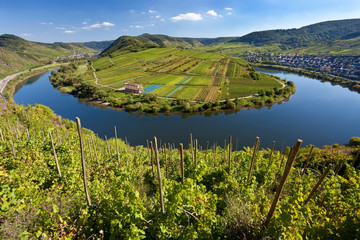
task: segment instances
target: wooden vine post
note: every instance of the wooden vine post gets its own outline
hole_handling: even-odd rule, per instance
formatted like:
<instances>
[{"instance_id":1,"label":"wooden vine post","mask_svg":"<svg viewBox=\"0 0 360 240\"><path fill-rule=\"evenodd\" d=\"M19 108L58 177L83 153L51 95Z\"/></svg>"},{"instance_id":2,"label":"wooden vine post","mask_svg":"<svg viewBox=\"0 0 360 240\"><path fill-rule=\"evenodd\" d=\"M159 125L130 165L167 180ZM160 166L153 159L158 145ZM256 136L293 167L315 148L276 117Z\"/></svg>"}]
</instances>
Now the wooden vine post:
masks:
<instances>
[{"instance_id":1,"label":"wooden vine post","mask_svg":"<svg viewBox=\"0 0 360 240\"><path fill-rule=\"evenodd\" d=\"M157 139L158 138L154 137L155 156L156 159L157 169L159 185L160 198L161 210L162 213L165 213L164 203L163 194L162 183L161 172L159 160L159 155L157 143Z\"/></svg>"},{"instance_id":2,"label":"wooden vine post","mask_svg":"<svg viewBox=\"0 0 360 240\"><path fill-rule=\"evenodd\" d=\"M223 162L225 165L226 161L226 140L224 140L224 145L223 152L224 150L223 155Z\"/></svg>"},{"instance_id":3,"label":"wooden vine post","mask_svg":"<svg viewBox=\"0 0 360 240\"><path fill-rule=\"evenodd\" d=\"M309 162L312 156L313 151L314 147L315 146L312 146L310 151L309 155L304 164L302 173L305 174L306 173L306 169Z\"/></svg>"},{"instance_id":4,"label":"wooden vine post","mask_svg":"<svg viewBox=\"0 0 360 240\"><path fill-rule=\"evenodd\" d=\"M194 158L193 143L192 133L190 133L190 145L192 157L192 162L194 166L194 161L195 163Z\"/></svg>"},{"instance_id":5,"label":"wooden vine post","mask_svg":"<svg viewBox=\"0 0 360 240\"><path fill-rule=\"evenodd\" d=\"M250 179L251 174L255 164L257 152L260 140L259 136L258 138L257 136L256 139L254 147L253 155L249 171L247 181L251 180Z\"/></svg>"},{"instance_id":6,"label":"wooden vine post","mask_svg":"<svg viewBox=\"0 0 360 240\"><path fill-rule=\"evenodd\" d=\"M106 144L109 157L110 159L111 155L110 148L108 142L107 136L105 135Z\"/></svg>"},{"instance_id":7,"label":"wooden vine post","mask_svg":"<svg viewBox=\"0 0 360 240\"><path fill-rule=\"evenodd\" d=\"M308 197L305 201L304 204L306 205L310 200L318 188L325 178L326 176L329 172L332 166L332 164L329 164L328 166L315 185L310 193Z\"/></svg>"},{"instance_id":8,"label":"wooden vine post","mask_svg":"<svg viewBox=\"0 0 360 240\"><path fill-rule=\"evenodd\" d=\"M56 152L53 141L53 137L51 132L49 132L52 146L52 148L55 160L58 173L60 179L62 176L60 169L58 160Z\"/></svg>"},{"instance_id":9,"label":"wooden vine post","mask_svg":"<svg viewBox=\"0 0 360 240\"><path fill-rule=\"evenodd\" d=\"M98 161L98 156L95 144L92 133L89 135L91 135L92 145L93 143L94 152L97 163L97 164L100 168L99 159Z\"/></svg>"},{"instance_id":10,"label":"wooden vine post","mask_svg":"<svg viewBox=\"0 0 360 240\"><path fill-rule=\"evenodd\" d=\"M228 158L229 156L228 163L229 171L230 173L231 167L231 161L232 147L232 136L229 136L229 153L227 154L229 154Z\"/></svg>"},{"instance_id":11,"label":"wooden vine post","mask_svg":"<svg viewBox=\"0 0 360 240\"><path fill-rule=\"evenodd\" d=\"M290 158L288 160L286 164L285 169L278 188L268 214L264 223L265 228L266 227L269 225L271 218L272 218L281 193L285 184L287 178L290 172L298 152L303 141L299 139L298 139L291 152Z\"/></svg>"},{"instance_id":12,"label":"wooden vine post","mask_svg":"<svg viewBox=\"0 0 360 240\"><path fill-rule=\"evenodd\" d=\"M208 140L206 143L206 147L205 158L205 163L207 161L207 157L209 145L209 144Z\"/></svg>"},{"instance_id":13,"label":"wooden vine post","mask_svg":"<svg viewBox=\"0 0 360 240\"><path fill-rule=\"evenodd\" d=\"M0 131L0 136L3 143L4 141L4 139L3 134L1 128Z\"/></svg>"},{"instance_id":14,"label":"wooden vine post","mask_svg":"<svg viewBox=\"0 0 360 240\"><path fill-rule=\"evenodd\" d=\"M76 119L76 121L78 130L79 138L80 142L81 156L82 163L83 175L84 188L88 206L91 206L91 201L88 187L87 178L86 167L84 149L84 145L83 141L81 124L80 120L77 116Z\"/></svg>"},{"instance_id":15,"label":"wooden vine post","mask_svg":"<svg viewBox=\"0 0 360 240\"><path fill-rule=\"evenodd\" d=\"M154 164L153 158L154 154L154 150L153 143L151 140L150 144L151 150L151 159L150 157L152 169L153 177L155 177Z\"/></svg>"},{"instance_id":16,"label":"wooden vine post","mask_svg":"<svg viewBox=\"0 0 360 240\"><path fill-rule=\"evenodd\" d=\"M87 138L89 151L90 157L92 161L93 159L93 158L91 150L91 146L89 138Z\"/></svg>"},{"instance_id":17,"label":"wooden vine post","mask_svg":"<svg viewBox=\"0 0 360 240\"><path fill-rule=\"evenodd\" d=\"M10 142L13 154L15 160L17 157L14 145L13 141L11 140Z\"/></svg>"},{"instance_id":18,"label":"wooden vine post","mask_svg":"<svg viewBox=\"0 0 360 240\"><path fill-rule=\"evenodd\" d=\"M182 143L178 144L180 145L180 160L181 176L181 181L183 185L184 183L184 165L183 150L183 145Z\"/></svg>"},{"instance_id":19,"label":"wooden vine post","mask_svg":"<svg viewBox=\"0 0 360 240\"><path fill-rule=\"evenodd\" d=\"M269 160L269 166L271 164L273 152L274 151L275 141L273 141L271 150Z\"/></svg>"},{"instance_id":20,"label":"wooden vine post","mask_svg":"<svg viewBox=\"0 0 360 240\"><path fill-rule=\"evenodd\" d=\"M196 168L197 164L197 157L198 145L198 141L199 140L195 139L195 144L194 159L194 168Z\"/></svg>"}]
</instances>

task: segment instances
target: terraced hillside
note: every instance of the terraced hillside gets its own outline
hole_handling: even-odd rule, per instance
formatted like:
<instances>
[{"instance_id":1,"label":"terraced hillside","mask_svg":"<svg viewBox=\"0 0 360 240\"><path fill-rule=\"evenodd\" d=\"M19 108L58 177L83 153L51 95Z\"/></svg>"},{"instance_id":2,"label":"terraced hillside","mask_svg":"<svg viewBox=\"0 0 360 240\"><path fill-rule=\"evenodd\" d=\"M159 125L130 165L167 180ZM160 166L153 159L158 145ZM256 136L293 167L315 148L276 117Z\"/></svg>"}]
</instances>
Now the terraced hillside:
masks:
<instances>
[{"instance_id":1,"label":"terraced hillside","mask_svg":"<svg viewBox=\"0 0 360 240\"><path fill-rule=\"evenodd\" d=\"M213 102L224 99L229 98L243 97L258 93L261 90L266 91L283 87L276 79L266 75L257 73L250 67L246 61L236 58L231 58L219 53L213 53L177 48L152 48L139 52L133 52L119 55L115 57L106 56L91 62L86 73L82 76L84 80L94 83L103 90L109 92L113 92L124 87L125 83L140 83L144 87L145 93L150 93L161 97L192 100L202 102Z\"/></svg>"}]
</instances>

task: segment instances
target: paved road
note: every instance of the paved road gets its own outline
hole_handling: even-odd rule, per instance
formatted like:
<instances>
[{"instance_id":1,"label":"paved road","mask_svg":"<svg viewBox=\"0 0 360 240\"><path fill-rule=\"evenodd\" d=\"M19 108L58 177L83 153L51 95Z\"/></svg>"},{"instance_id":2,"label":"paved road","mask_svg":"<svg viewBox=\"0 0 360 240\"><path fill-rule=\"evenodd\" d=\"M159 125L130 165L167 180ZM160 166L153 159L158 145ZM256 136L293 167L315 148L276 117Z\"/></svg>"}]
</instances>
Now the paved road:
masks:
<instances>
[{"instance_id":1,"label":"paved road","mask_svg":"<svg viewBox=\"0 0 360 240\"><path fill-rule=\"evenodd\" d=\"M3 94L3 92L8 82L18 76L24 73L28 72L28 70L24 71L8 76L3 79L0 79L0 97L5 100L6 100L6 99Z\"/></svg>"}]
</instances>

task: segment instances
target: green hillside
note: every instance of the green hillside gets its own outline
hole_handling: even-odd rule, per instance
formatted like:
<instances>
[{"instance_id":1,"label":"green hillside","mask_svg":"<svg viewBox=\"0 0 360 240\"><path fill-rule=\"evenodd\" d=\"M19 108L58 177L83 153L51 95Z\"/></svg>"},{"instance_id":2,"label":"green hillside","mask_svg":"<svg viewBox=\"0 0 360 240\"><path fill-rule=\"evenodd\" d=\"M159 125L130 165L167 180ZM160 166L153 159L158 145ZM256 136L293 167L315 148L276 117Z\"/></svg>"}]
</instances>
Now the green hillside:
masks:
<instances>
[{"instance_id":1,"label":"green hillside","mask_svg":"<svg viewBox=\"0 0 360 240\"><path fill-rule=\"evenodd\" d=\"M346 20L329 21L314 24L297 29L279 30L274 30L254 32L241 37L216 38L214 39L197 39L206 46L198 47L200 50L221 52L230 56L241 56L247 52L262 53L267 52L315 55L323 54L340 55L359 55L360 51L360 19L350 19Z\"/></svg>"},{"instance_id":2,"label":"green hillside","mask_svg":"<svg viewBox=\"0 0 360 240\"><path fill-rule=\"evenodd\" d=\"M239 38L228 41L233 43L237 42L253 44L257 46L262 45L281 44L285 47L293 48L298 47L302 47L317 44L321 44L330 43L336 40L348 39L351 38L358 37L360 33L360 19L352 19L348 20L342 20L323 22L307 26L297 29L279 30L275 30L255 32L246 35Z\"/></svg>"},{"instance_id":3,"label":"green hillside","mask_svg":"<svg viewBox=\"0 0 360 240\"><path fill-rule=\"evenodd\" d=\"M63 57L71 55L75 53L90 53L95 51L79 44L55 43L51 44L32 42L13 35L5 34L0 36L0 77L8 75L12 73L17 72L47 63L52 60L56 59L58 57Z\"/></svg>"},{"instance_id":4,"label":"green hillside","mask_svg":"<svg viewBox=\"0 0 360 240\"><path fill-rule=\"evenodd\" d=\"M304 146L300 149L287 147L282 151L271 151L270 146L250 147L237 151L232 143L223 148L216 144L210 143L209 149L202 150L184 141L184 151L178 146L151 139L151 149L141 146L130 146L120 139L100 139L91 130L83 129L80 140L76 123L57 116L47 107L40 105L24 107L16 104L0 115L0 195L1 199L0 218L0 239L240 239L285 239L358 239L360 230L360 203L359 138L353 138L352 147L336 145L321 149ZM285 169L291 169L269 224L264 223L280 185ZM330 170L319 187L317 182L326 171ZM288 159L295 160L293 165Z\"/></svg>"},{"instance_id":5,"label":"green hillside","mask_svg":"<svg viewBox=\"0 0 360 240\"><path fill-rule=\"evenodd\" d=\"M168 47L178 47L189 48L203 45L198 41L191 38L183 38L171 37L164 35L156 35L144 34L136 37L130 36L122 36L113 42L113 44L102 52L101 55L119 54L120 53L141 51L149 48Z\"/></svg>"}]
</instances>

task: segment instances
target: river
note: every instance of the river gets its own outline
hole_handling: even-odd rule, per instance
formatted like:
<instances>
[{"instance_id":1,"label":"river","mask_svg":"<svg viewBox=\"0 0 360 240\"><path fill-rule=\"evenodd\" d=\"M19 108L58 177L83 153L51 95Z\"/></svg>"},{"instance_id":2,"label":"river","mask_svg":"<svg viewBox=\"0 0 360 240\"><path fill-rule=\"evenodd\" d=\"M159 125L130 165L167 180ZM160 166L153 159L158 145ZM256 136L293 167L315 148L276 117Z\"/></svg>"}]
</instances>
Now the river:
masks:
<instances>
[{"instance_id":1,"label":"river","mask_svg":"<svg viewBox=\"0 0 360 240\"><path fill-rule=\"evenodd\" d=\"M211 145L216 142L221 145L232 135L235 150L237 141L239 149L244 146L253 146L256 136L260 136L262 148L271 147L272 141L276 140L276 148L280 150L283 140L288 145L293 145L298 138L304 141L303 145L313 144L319 147L335 143L346 144L352 136L360 136L360 94L348 90L339 86L333 86L328 82L323 83L317 80L291 73L262 69L256 69L262 72L272 74L293 81L297 88L296 92L288 101L258 109L243 109L235 111L230 111L210 113L188 114L160 114L156 115L137 113L130 113L123 111L94 105L70 95L59 93L49 82L50 72L32 78L19 89L14 96L15 103L25 105L38 103L50 107L55 113L71 120L80 117L83 127L91 129L102 138L114 136L114 126L117 126L119 138L126 139L132 145L146 145L146 139L151 139L156 136L164 142L189 144L189 132L204 146L208 140Z\"/></svg>"}]
</instances>

